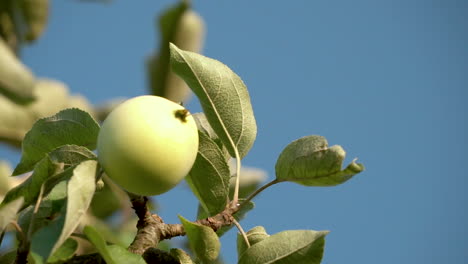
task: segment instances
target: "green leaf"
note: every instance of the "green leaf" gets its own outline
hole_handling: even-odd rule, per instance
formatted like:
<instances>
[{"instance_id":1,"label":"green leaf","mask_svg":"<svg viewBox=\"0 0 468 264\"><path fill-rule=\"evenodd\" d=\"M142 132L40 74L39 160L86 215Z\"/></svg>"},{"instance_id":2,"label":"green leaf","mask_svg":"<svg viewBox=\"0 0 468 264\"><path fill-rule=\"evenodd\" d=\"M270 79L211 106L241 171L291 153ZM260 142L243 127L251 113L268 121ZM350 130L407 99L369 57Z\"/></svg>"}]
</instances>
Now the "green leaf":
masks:
<instances>
[{"instance_id":1,"label":"green leaf","mask_svg":"<svg viewBox=\"0 0 468 264\"><path fill-rule=\"evenodd\" d=\"M179 216L180 221L184 227L190 246L200 260L205 263L209 263L212 261L216 260L219 254L221 245L217 235L211 228L195 223L191 222L187 220L181 216Z\"/></svg>"},{"instance_id":2,"label":"green leaf","mask_svg":"<svg viewBox=\"0 0 468 264\"><path fill-rule=\"evenodd\" d=\"M108 246L105 241L100 235L94 228L90 226L86 226L83 231L89 240L96 248L107 264L116 264L125 263L144 264L146 263L140 255L134 254L128 251L124 248L120 246L116 245L112 245Z\"/></svg>"},{"instance_id":3,"label":"green leaf","mask_svg":"<svg viewBox=\"0 0 468 264\"><path fill-rule=\"evenodd\" d=\"M324 238L328 231L298 230L288 230L272 235L253 245L244 251L239 257L238 264L265 264L269 263L282 264L287 264L291 263L298 264L320 264L323 254L325 240Z\"/></svg>"},{"instance_id":4,"label":"green leaf","mask_svg":"<svg viewBox=\"0 0 468 264\"><path fill-rule=\"evenodd\" d=\"M35 99L33 91L34 91L34 77L30 70L16 57L2 38L0 38L0 93L17 103L22 104L30 103Z\"/></svg>"},{"instance_id":5,"label":"green leaf","mask_svg":"<svg viewBox=\"0 0 468 264\"><path fill-rule=\"evenodd\" d=\"M177 27L183 15L189 7L187 1L180 1L179 3L164 11L159 20L159 28L161 35L160 47L159 54L150 57L147 64L148 68L148 72L151 90L153 95L161 96L177 102L183 101L187 95L187 87L179 86L184 83L177 84L173 74L170 70L170 60L169 43L174 41L178 29Z\"/></svg>"},{"instance_id":6,"label":"green leaf","mask_svg":"<svg viewBox=\"0 0 468 264\"><path fill-rule=\"evenodd\" d=\"M226 161L230 160L231 156L226 148L223 144L221 140L212 128L207 119L205 114L203 113L196 113L191 115L194 119L197 125L198 130L204 133L210 137L218 146L222 151Z\"/></svg>"},{"instance_id":7,"label":"green leaf","mask_svg":"<svg viewBox=\"0 0 468 264\"><path fill-rule=\"evenodd\" d=\"M12 169L10 165L7 161L1 160L0 161L0 196L2 196L6 193L11 189L13 184L12 181L11 175L12 173Z\"/></svg>"},{"instance_id":8,"label":"green leaf","mask_svg":"<svg viewBox=\"0 0 468 264\"><path fill-rule=\"evenodd\" d=\"M78 164L84 161L89 160L96 160L97 158L95 154L87 148L82 146L72 145L64 145L55 149L49 153L49 156L52 161L56 163L64 163L65 167L70 167Z\"/></svg>"},{"instance_id":9,"label":"green leaf","mask_svg":"<svg viewBox=\"0 0 468 264\"><path fill-rule=\"evenodd\" d=\"M353 161L342 171L342 163L346 154L342 147L337 145L330 147L324 137L312 135L304 137L290 143L283 151L279 157L275 166L276 172L276 177L278 181L290 181L307 186L334 186L345 182L358 173L364 170L364 166Z\"/></svg>"},{"instance_id":10,"label":"green leaf","mask_svg":"<svg viewBox=\"0 0 468 264\"><path fill-rule=\"evenodd\" d=\"M50 263L61 261L65 261L71 258L74 254L78 248L78 243L75 239L69 238L54 252L54 253L48 260L48 262L52 262Z\"/></svg>"},{"instance_id":11,"label":"green leaf","mask_svg":"<svg viewBox=\"0 0 468 264\"><path fill-rule=\"evenodd\" d=\"M193 11L189 9L189 3L186 1L181 1L168 9L160 16L159 25L161 37L159 53L150 57L148 61L148 71L151 89L153 94L164 97L175 102L183 102L187 101L190 95L190 90L185 82L170 70L170 58L169 43L174 43L183 49L195 52L200 52L204 36L204 26L203 19Z\"/></svg>"},{"instance_id":12,"label":"green leaf","mask_svg":"<svg viewBox=\"0 0 468 264\"><path fill-rule=\"evenodd\" d=\"M180 263L181 264L195 264L191 258L186 252L181 249L175 248L171 248L169 254L170 252L170 255L177 259Z\"/></svg>"},{"instance_id":13,"label":"green leaf","mask_svg":"<svg viewBox=\"0 0 468 264\"><path fill-rule=\"evenodd\" d=\"M106 242L95 229L91 226L85 226L83 230L83 233L87 236L88 240L92 243L103 258L107 264L116 264L119 262L114 261L114 260L107 246Z\"/></svg>"},{"instance_id":14,"label":"green leaf","mask_svg":"<svg viewBox=\"0 0 468 264\"><path fill-rule=\"evenodd\" d=\"M238 75L221 62L195 53L179 49L174 44L170 44L171 56L171 64L173 71L181 77L195 93L200 101L202 108L211 126L227 148L232 157L236 157L237 150L241 158L247 154L255 141L257 130L255 119L248 92L245 85Z\"/></svg>"},{"instance_id":15,"label":"green leaf","mask_svg":"<svg viewBox=\"0 0 468 264\"><path fill-rule=\"evenodd\" d=\"M27 0L19 1L20 11L23 17L26 28L24 39L29 42L33 42L34 41L41 36L46 27L49 13L49 0L33 0L35 1Z\"/></svg>"},{"instance_id":16,"label":"green leaf","mask_svg":"<svg viewBox=\"0 0 468 264\"><path fill-rule=\"evenodd\" d=\"M0 256L0 263L5 264L15 264L16 254L16 249L14 249L7 252Z\"/></svg>"},{"instance_id":17,"label":"green leaf","mask_svg":"<svg viewBox=\"0 0 468 264\"><path fill-rule=\"evenodd\" d=\"M130 252L125 248L121 246L117 245L111 245L107 247L109 251L109 252L113 257L116 261L116 263L123 263L142 264L146 264L146 262L143 258L142 256Z\"/></svg>"},{"instance_id":18,"label":"green leaf","mask_svg":"<svg viewBox=\"0 0 468 264\"><path fill-rule=\"evenodd\" d=\"M30 171L38 161L40 161L46 154L60 146L68 144L82 146L91 150L95 149L99 130L99 126L93 118L88 113L78 109L66 109L51 117L41 119L37 121L26 135L22 145L22 155L21 160L12 174L16 175Z\"/></svg>"},{"instance_id":19,"label":"green leaf","mask_svg":"<svg viewBox=\"0 0 468 264\"><path fill-rule=\"evenodd\" d=\"M246 235L250 245L251 246L269 237L269 236L263 226L256 226L247 232ZM238 255L241 256L248 248L248 246L243 236L239 233L238 232L237 239L237 247Z\"/></svg>"},{"instance_id":20,"label":"green leaf","mask_svg":"<svg viewBox=\"0 0 468 264\"><path fill-rule=\"evenodd\" d=\"M8 224L16 218L17 213L22 206L24 200L23 196L18 198L8 203L4 204L0 207L0 233L2 233Z\"/></svg>"},{"instance_id":21,"label":"green leaf","mask_svg":"<svg viewBox=\"0 0 468 264\"><path fill-rule=\"evenodd\" d=\"M97 173L97 162L93 160L83 162L74 168L72 176L67 183L67 202L64 214L61 215L58 219L42 229L36 232L32 240L32 251L46 259L59 248L77 227L89 206L94 193Z\"/></svg>"},{"instance_id":22,"label":"green leaf","mask_svg":"<svg viewBox=\"0 0 468 264\"><path fill-rule=\"evenodd\" d=\"M212 141L209 136L199 130L199 147L196 159L194 164L186 179L191 189L198 199L205 210L212 216L224 210L228 201L230 172L228 165L225 160L222 152L218 147L215 142Z\"/></svg>"},{"instance_id":23,"label":"green leaf","mask_svg":"<svg viewBox=\"0 0 468 264\"><path fill-rule=\"evenodd\" d=\"M57 172L57 166L51 162L50 158L47 156L35 165L33 174L29 178L19 185L12 189L6 194L4 200L3 198L2 204L7 203L21 196L24 197L24 201L23 208L30 205L34 203L39 195L41 186L52 176Z\"/></svg>"}]
</instances>

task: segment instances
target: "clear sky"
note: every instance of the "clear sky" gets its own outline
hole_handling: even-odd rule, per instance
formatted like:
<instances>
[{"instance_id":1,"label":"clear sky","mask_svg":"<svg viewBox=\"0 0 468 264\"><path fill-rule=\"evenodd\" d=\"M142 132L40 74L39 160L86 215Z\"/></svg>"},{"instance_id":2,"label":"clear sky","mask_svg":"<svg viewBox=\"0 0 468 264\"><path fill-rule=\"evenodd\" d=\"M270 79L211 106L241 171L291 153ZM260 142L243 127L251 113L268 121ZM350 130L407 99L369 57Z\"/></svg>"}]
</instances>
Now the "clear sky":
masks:
<instances>
[{"instance_id":1,"label":"clear sky","mask_svg":"<svg viewBox=\"0 0 468 264\"><path fill-rule=\"evenodd\" d=\"M259 196L255 201L257 208L241 223L246 230L262 224L270 234L289 229L329 230L323 263L329 264L350 263L375 264L412 263L466 263L468 256L467 175L466 171L468 58L468 2L463 0L378 0L222 1L194 1L194 9L202 15L207 25L207 36L203 53L224 62L243 78L249 90L258 126L258 137L244 164L265 169L270 180L274 178L274 166L279 153L290 141L306 135L318 134L326 137L331 145L340 144L348 152L347 163L357 156L366 166L367 170L341 186L329 188L309 188L290 183L276 185ZM100 4L83 1L53 1L50 24L44 36L34 45L24 49L22 60L39 76L58 79L67 83L73 92L83 94L96 104L115 97L131 97L147 93L144 60L159 44L154 19L161 9L177 1L131 1L115 0L109 4ZM177 223L177 214L194 219L196 202L186 187L180 186L174 191L160 196L161 216L168 222ZM235 232L231 232L223 238L223 253L228 263L236 263ZM15 163L20 155L1 146L0 154ZM195 99L187 105L191 112L201 111Z\"/></svg>"}]
</instances>

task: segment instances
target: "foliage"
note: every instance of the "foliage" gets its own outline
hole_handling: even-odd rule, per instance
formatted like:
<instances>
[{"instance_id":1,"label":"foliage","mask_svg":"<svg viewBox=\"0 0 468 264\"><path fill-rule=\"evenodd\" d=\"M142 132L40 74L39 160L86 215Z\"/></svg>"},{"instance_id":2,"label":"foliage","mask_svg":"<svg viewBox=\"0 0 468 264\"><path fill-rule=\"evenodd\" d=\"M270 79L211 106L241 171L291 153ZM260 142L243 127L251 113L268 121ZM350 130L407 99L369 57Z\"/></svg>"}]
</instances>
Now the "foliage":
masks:
<instances>
[{"instance_id":1,"label":"foliage","mask_svg":"<svg viewBox=\"0 0 468 264\"><path fill-rule=\"evenodd\" d=\"M193 222L179 216L181 224L167 224L148 210L158 208L147 199L125 192L107 178L100 167L94 152L100 127L98 117L104 117L109 110L90 106L86 100L74 100L62 85L36 78L20 61L15 54L21 46L39 37L47 20L48 1L21 1L18 5L6 0L0 7L0 17L12 18L19 11L22 15L21 21L0 19L0 111L0 141L15 146L21 146L22 153L21 160L12 173L2 162L0 172L1 193L3 200L0 205L0 226L3 233L16 230L17 245L14 250L2 253L0 260L6 263L65 263L73 259L73 263L98 263L102 258L108 263L222 263L219 238L235 225L239 230L237 245L238 263L247 264L278 263L321 263L327 231L301 230L289 230L270 235L260 225L245 233L239 223L254 206L252 199L271 185L287 181L307 186L334 186L345 182L364 169L363 165L353 161L343 169L342 165L346 153L339 145L329 147L325 137L315 135L307 136L292 142L281 152L275 167L277 178L259 188L259 178L240 164L256 140L257 126L247 87L240 77L227 66L216 60L199 54L204 33L203 21L184 0L160 15L159 26L162 35L159 52L148 59L149 92L178 102L187 101L189 97L189 86L202 105L203 113L193 114L198 126L200 143L195 163L185 180L199 202L198 214ZM58 105L42 103L49 97L45 83L59 89L63 94ZM173 248L166 240L178 235L186 235L189 245L186 249ZM124 217L119 225L110 224L109 217L119 211ZM23 180L17 180L9 175L23 175ZM27 25L25 33L17 30ZM234 170L230 165L233 159L236 165ZM128 204L130 198L135 215ZM42 6L35 9L34 4Z\"/></svg>"}]
</instances>

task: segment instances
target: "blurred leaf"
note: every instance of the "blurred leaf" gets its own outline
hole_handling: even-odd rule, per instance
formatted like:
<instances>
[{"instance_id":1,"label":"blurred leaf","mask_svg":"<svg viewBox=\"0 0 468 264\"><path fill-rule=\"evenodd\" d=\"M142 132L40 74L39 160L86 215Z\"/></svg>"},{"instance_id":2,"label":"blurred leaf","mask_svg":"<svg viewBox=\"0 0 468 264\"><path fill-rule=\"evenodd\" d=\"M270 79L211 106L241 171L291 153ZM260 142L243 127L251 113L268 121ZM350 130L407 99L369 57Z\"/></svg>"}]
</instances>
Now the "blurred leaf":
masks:
<instances>
[{"instance_id":1,"label":"blurred leaf","mask_svg":"<svg viewBox=\"0 0 468 264\"><path fill-rule=\"evenodd\" d=\"M24 197L20 197L8 203L0 205L0 233L2 233L8 224L15 219L16 219L16 216L24 201Z\"/></svg>"},{"instance_id":2,"label":"blurred leaf","mask_svg":"<svg viewBox=\"0 0 468 264\"><path fill-rule=\"evenodd\" d=\"M174 248L170 249L170 254L180 262L180 264L195 264L191 258L190 255L181 249L177 248Z\"/></svg>"},{"instance_id":3,"label":"blurred leaf","mask_svg":"<svg viewBox=\"0 0 468 264\"><path fill-rule=\"evenodd\" d=\"M93 214L97 217L102 219L106 218L110 216L115 212L120 209L121 205L119 198L115 192L111 189L109 185L106 180L103 190L102 189L94 195L91 205L91 210Z\"/></svg>"},{"instance_id":4,"label":"blurred leaf","mask_svg":"<svg viewBox=\"0 0 468 264\"><path fill-rule=\"evenodd\" d=\"M171 7L163 12L159 19L159 28L161 35L158 54L150 56L147 63L149 78L152 94L164 97L175 102L186 102L190 95L190 91L185 82L170 70L170 58L169 43L174 43L183 49L196 52L200 52L204 37L204 23L202 18L193 11L189 9L189 5L187 1L180 1L179 3Z\"/></svg>"},{"instance_id":5,"label":"blurred leaf","mask_svg":"<svg viewBox=\"0 0 468 264\"><path fill-rule=\"evenodd\" d=\"M229 181L230 173L228 165L225 160L222 152L215 143L211 140L209 136L199 130L199 147L197 156L194 164L191 170L187 176L186 180L192 190L206 211L212 216L224 210L228 201L229 187Z\"/></svg>"},{"instance_id":6,"label":"blurred leaf","mask_svg":"<svg viewBox=\"0 0 468 264\"><path fill-rule=\"evenodd\" d=\"M78 109L66 109L51 117L41 119L37 121L26 135L22 145L22 155L21 160L12 174L16 175L30 171L36 163L40 160L49 152L60 146L70 144L82 146L94 151L96 145L97 137L99 130L99 126L93 118L87 113Z\"/></svg>"},{"instance_id":7,"label":"blurred leaf","mask_svg":"<svg viewBox=\"0 0 468 264\"><path fill-rule=\"evenodd\" d=\"M63 214L54 222L36 232L33 236L31 247L32 251L37 254L46 259L59 248L77 227L89 206L95 190L95 186L97 169L97 162L92 160L83 162L74 168L72 177L70 179L67 183L67 202L64 215Z\"/></svg>"},{"instance_id":8,"label":"blurred leaf","mask_svg":"<svg viewBox=\"0 0 468 264\"><path fill-rule=\"evenodd\" d=\"M39 194L41 186L52 176L56 173L57 166L51 162L50 158L47 156L35 165L33 174L29 178L19 185L9 191L5 196L1 204L7 203L21 196L24 197L24 202L23 207L28 206L35 202Z\"/></svg>"},{"instance_id":9,"label":"blurred leaf","mask_svg":"<svg viewBox=\"0 0 468 264\"><path fill-rule=\"evenodd\" d=\"M257 130L255 119L248 92L246 86L236 74L224 64L214 59L208 58L196 53L181 50L173 44L170 44L171 54L171 64L173 71L183 79L195 93L199 99L204 112L211 126L228 150L233 158L237 149L241 158L244 157L248 152L252 146L256 136Z\"/></svg>"},{"instance_id":10,"label":"blurred leaf","mask_svg":"<svg viewBox=\"0 0 468 264\"><path fill-rule=\"evenodd\" d=\"M261 183L263 183L267 178L267 171L257 168L245 166L242 166L241 169L240 187L239 192L239 197L244 198L248 197L248 196L259 188ZM236 178L237 178L235 166L235 160L231 159L229 163L231 173L230 184L230 197L232 197L234 190Z\"/></svg>"},{"instance_id":11,"label":"blurred leaf","mask_svg":"<svg viewBox=\"0 0 468 264\"><path fill-rule=\"evenodd\" d=\"M142 264L146 264L146 262L142 257L141 255L135 254L130 252L125 248L118 245L111 245L107 247L109 251L109 252L117 262L115 263L123 263Z\"/></svg>"},{"instance_id":12,"label":"blurred leaf","mask_svg":"<svg viewBox=\"0 0 468 264\"><path fill-rule=\"evenodd\" d=\"M35 121L41 118L50 116L64 109L72 107L76 107L94 114L92 106L88 103L86 99L78 95L70 96L68 87L65 84L59 81L47 79L37 79L34 85L34 95L37 99L26 106L16 104L4 96L0 95L0 125L0 141L8 143L16 147L21 147L21 143L27 131L31 129Z\"/></svg>"},{"instance_id":13,"label":"blurred leaf","mask_svg":"<svg viewBox=\"0 0 468 264\"><path fill-rule=\"evenodd\" d=\"M248 212L254 208L255 206L255 204L251 201L250 201L243 206L241 208L238 212L234 214L234 218L239 222L244 219ZM220 238L223 235L233 227L233 225L229 225L231 226L224 226L222 227L216 232ZM245 200L246 199L239 199L239 203L242 204Z\"/></svg>"},{"instance_id":14,"label":"blurred leaf","mask_svg":"<svg viewBox=\"0 0 468 264\"><path fill-rule=\"evenodd\" d=\"M131 253L121 246L115 245L108 246L105 241L100 235L94 228L90 226L86 226L83 231L88 238L90 242L94 245L103 258L107 264L118 264L123 263L142 264L146 263L143 258L139 255Z\"/></svg>"},{"instance_id":15,"label":"blurred leaf","mask_svg":"<svg viewBox=\"0 0 468 264\"><path fill-rule=\"evenodd\" d=\"M95 247L107 264L118 264L118 262L114 261L114 260L107 246L106 242L100 235L93 227L88 225L84 227L83 232L87 237L88 239Z\"/></svg>"},{"instance_id":16,"label":"blurred leaf","mask_svg":"<svg viewBox=\"0 0 468 264\"><path fill-rule=\"evenodd\" d=\"M209 227L194 223L189 221L185 219L181 216L179 216L180 221L184 227L190 246L195 253L197 257L205 263L209 263L217 259L221 246L218 237L214 231Z\"/></svg>"},{"instance_id":17,"label":"blurred leaf","mask_svg":"<svg viewBox=\"0 0 468 264\"><path fill-rule=\"evenodd\" d=\"M320 264L323 254L325 240L324 238L328 231L298 230L288 230L272 235L253 245L244 251L239 257L238 264L264 264L268 263L283 264L291 263L298 264Z\"/></svg>"},{"instance_id":18,"label":"blurred leaf","mask_svg":"<svg viewBox=\"0 0 468 264\"><path fill-rule=\"evenodd\" d=\"M50 263L61 261L65 261L71 258L77 250L78 248L78 243L75 239L69 238L54 252L54 253L48 260L49 264Z\"/></svg>"},{"instance_id":19,"label":"blurred leaf","mask_svg":"<svg viewBox=\"0 0 468 264\"><path fill-rule=\"evenodd\" d=\"M306 136L290 143L283 151L279 157L275 167L276 171L276 176L278 181L292 181L307 186L334 186L345 182L358 173L364 170L364 166L353 161L343 170L341 170L342 164L346 154L342 147L337 145L329 147L325 138L320 136Z\"/></svg>"},{"instance_id":20,"label":"blurred leaf","mask_svg":"<svg viewBox=\"0 0 468 264\"><path fill-rule=\"evenodd\" d=\"M32 42L41 36L46 26L48 18L49 4L49 0L19 0L20 10L23 16L24 22L26 26L27 30L24 37L28 42Z\"/></svg>"},{"instance_id":21,"label":"blurred leaf","mask_svg":"<svg viewBox=\"0 0 468 264\"><path fill-rule=\"evenodd\" d=\"M7 252L0 256L0 263L5 264L13 264L15 263L16 255L16 249L14 249Z\"/></svg>"},{"instance_id":22,"label":"blurred leaf","mask_svg":"<svg viewBox=\"0 0 468 264\"><path fill-rule=\"evenodd\" d=\"M96 160L97 158L95 154L87 148L82 146L72 145L64 145L55 149L49 153L49 156L52 161L58 163L64 163L65 167L69 167L72 166L77 165L82 162L88 160Z\"/></svg>"},{"instance_id":23,"label":"blurred leaf","mask_svg":"<svg viewBox=\"0 0 468 264\"><path fill-rule=\"evenodd\" d=\"M269 237L264 227L262 226L256 226L247 232L246 235L250 245L251 246ZM241 256L248 248L248 246L243 236L239 233L237 235L237 248L238 256Z\"/></svg>"},{"instance_id":24,"label":"blurred leaf","mask_svg":"<svg viewBox=\"0 0 468 264\"><path fill-rule=\"evenodd\" d=\"M60 81L49 79L42 78L36 80L34 84L34 95L36 98L36 100L21 110L26 110L31 117L33 122L40 118L47 117L55 114L59 111L64 109L68 107L69 93L69 89L66 84ZM28 129L33 125L30 123Z\"/></svg>"},{"instance_id":25,"label":"blurred leaf","mask_svg":"<svg viewBox=\"0 0 468 264\"><path fill-rule=\"evenodd\" d=\"M22 104L30 103L35 99L33 94L34 84L34 76L27 67L23 65L3 40L4 39L0 38L0 93L17 103Z\"/></svg>"},{"instance_id":26,"label":"blurred leaf","mask_svg":"<svg viewBox=\"0 0 468 264\"><path fill-rule=\"evenodd\" d=\"M11 179L12 169L9 163L3 160L0 160L0 197L7 192L12 188L12 183Z\"/></svg>"}]
</instances>

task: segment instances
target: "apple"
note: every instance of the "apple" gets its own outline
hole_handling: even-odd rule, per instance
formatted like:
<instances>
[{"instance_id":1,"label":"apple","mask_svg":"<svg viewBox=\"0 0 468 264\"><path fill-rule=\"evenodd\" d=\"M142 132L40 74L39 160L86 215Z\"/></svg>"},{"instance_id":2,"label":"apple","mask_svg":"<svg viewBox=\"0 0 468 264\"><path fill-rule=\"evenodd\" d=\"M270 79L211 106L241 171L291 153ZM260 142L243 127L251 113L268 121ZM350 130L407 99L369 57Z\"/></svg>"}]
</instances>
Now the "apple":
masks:
<instances>
[{"instance_id":1,"label":"apple","mask_svg":"<svg viewBox=\"0 0 468 264\"><path fill-rule=\"evenodd\" d=\"M196 124L193 118L185 108L178 104L161 97L148 95L133 98L124 102L111 111L103 123L100 130L97 143L98 159L106 174L115 182L127 191L137 194L150 196L165 193L177 185L188 173L192 167L196 158L198 149L198 132Z\"/></svg>"}]
</instances>

